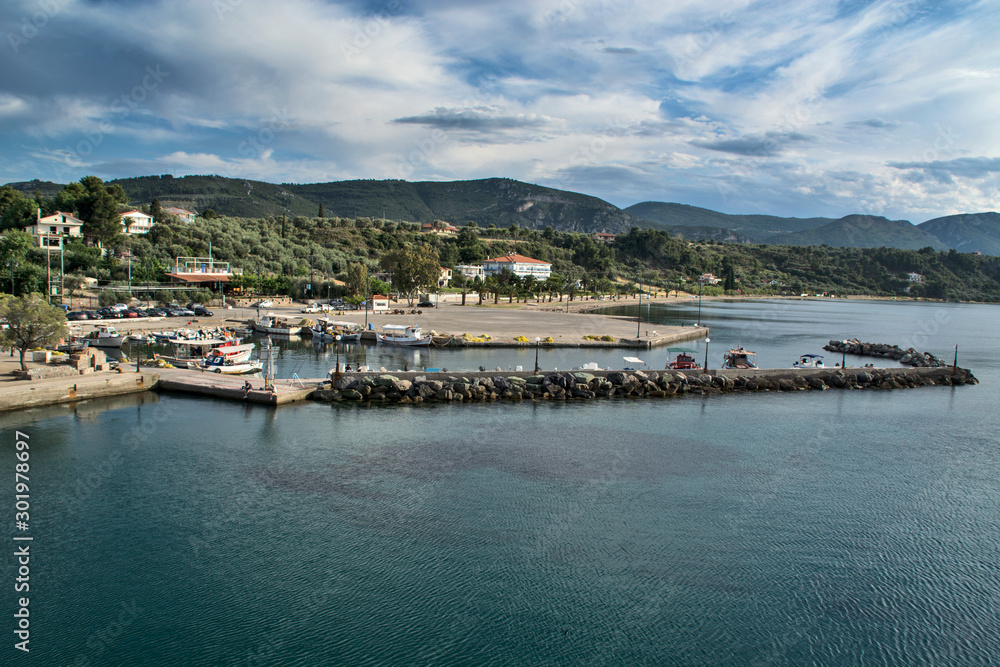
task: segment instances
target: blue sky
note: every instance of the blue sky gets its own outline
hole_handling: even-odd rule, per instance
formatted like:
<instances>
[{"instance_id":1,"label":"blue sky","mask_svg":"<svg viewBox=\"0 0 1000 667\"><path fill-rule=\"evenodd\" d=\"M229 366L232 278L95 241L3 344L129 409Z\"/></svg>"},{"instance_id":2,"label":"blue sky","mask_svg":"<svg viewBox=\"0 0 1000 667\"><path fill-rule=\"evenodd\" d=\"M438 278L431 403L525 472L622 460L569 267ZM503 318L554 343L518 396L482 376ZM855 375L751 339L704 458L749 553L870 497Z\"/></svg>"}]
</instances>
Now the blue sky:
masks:
<instances>
[{"instance_id":1,"label":"blue sky","mask_svg":"<svg viewBox=\"0 0 1000 667\"><path fill-rule=\"evenodd\" d=\"M147 174L205 174L298 183L351 179L455 180L499 176L591 194L621 206L648 200L680 202L727 212L832 217L863 212L919 222L942 215L1000 209L1000 14L994 1L921 2L696 0L654 1L515 0L494 4L452 0L355 2L232 0L111 1L91 0L7 0L0 11L0 182L40 179L67 182L92 173L106 179Z\"/></svg>"}]
</instances>

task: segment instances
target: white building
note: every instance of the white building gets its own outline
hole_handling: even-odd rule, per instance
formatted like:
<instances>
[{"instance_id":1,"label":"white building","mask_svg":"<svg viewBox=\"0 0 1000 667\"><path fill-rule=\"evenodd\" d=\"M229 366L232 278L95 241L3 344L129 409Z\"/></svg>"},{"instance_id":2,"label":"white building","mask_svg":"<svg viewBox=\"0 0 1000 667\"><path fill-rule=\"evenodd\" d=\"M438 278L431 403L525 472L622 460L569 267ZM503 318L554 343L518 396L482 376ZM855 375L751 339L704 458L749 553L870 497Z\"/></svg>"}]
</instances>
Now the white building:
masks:
<instances>
[{"instance_id":1,"label":"white building","mask_svg":"<svg viewBox=\"0 0 1000 667\"><path fill-rule=\"evenodd\" d=\"M519 277L533 276L538 280L546 280L551 274L551 264L543 261L512 253L508 255L484 260L483 267L485 275L497 275L506 267Z\"/></svg>"},{"instance_id":2,"label":"white building","mask_svg":"<svg viewBox=\"0 0 1000 667\"><path fill-rule=\"evenodd\" d=\"M480 265L456 265L455 270L464 277L469 280L474 280L477 276L482 280L485 276L484 268Z\"/></svg>"},{"instance_id":3,"label":"white building","mask_svg":"<svg viewBox=\"0 0 1000 667\"><path fill-rule=\"evenodd\" d=\"M149 232L153 224L153 216L136 210L132 210L122 214L122 232L128 234L145 234Z\"/></svg>"},{"instance_id":4,"label":"white building","mask_svg":"<svg viewBox=\"0 0 1000 667\"><path fill-rule=\"evenodd\" d=\"M193 223L196 217L196 213L177 207L164 207L163 209L165 213L175 216L184 222L189 223Z\"/></svg>"},{"instance_id":5,"label":"white building","mask_svg":"<svg viewBox=\"0 0 1000 667\"><path fill-rule=\"evenodd\" d=\"M59 211L50 216L42 217L40 209L36 209L36 224L25 227L25 231L32 234L38 247L62 247L63 237L82 237L82 229L83 221L67 213Z\"/></svg>"},{"instance_id":6,"label":"white building","mask_svg":"<svg viewBox=\"0 0 1000 667\"><path fill-rule=\"evenodd\" d=\"M916 273L911 271L908 275L908 281L912 283L923 283L923 278L922 274Z\"/></svg>"},{"instance_id":7,"label":"white building","mask_svg":"<svg viewBox=\"0 0 1000 667\"><path fill-rule=\"evenodd\" d=\"M448 283L453 277L453 270L449 268L445 267L439 267L438 287L446 287Z\"/></svg>"}]
</instances>

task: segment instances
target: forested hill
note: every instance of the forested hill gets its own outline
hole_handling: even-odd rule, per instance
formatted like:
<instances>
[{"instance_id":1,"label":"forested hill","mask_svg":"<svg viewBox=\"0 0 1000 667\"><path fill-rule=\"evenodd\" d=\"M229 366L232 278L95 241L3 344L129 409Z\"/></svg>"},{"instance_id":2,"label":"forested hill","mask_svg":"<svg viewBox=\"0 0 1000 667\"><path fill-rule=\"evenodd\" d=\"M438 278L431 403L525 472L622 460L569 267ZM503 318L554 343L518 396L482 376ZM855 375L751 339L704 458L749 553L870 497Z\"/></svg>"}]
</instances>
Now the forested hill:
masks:
<instances>
[{"instance_id":1,"label":"forested hill","mask_svg":"<svg viewBox=\"0 0 1000 667\"><path fill-rule=\"evenodd\" d=\"M653 226L598 198L501 178L448 182L411 182L396 180L360 180L311 184L274 184L213 176L161 177L153 176L110 181L121 185L133 203L144 204L157 197L163 205L176 205L202 212L211 207L217 214L238 217L261 217L281 215L317 216L321 204L326 217L363 217L424 223L440 219L458 226L472 220L481 226L517 227L540 230L548 226L560 231L621 233L635 226L646 228Z\"/></svg>"},{"instance_id":2,"label":"forested hill","mask_svg":"<svg viewBox=\"0 0 1000 667\"><path fill-rule=\"evenodd\" d=\"M921 223L918 227L937 238L946 245L961 252L978 252L991 255L1000 255L1000 213L994 212L965 214L941 217Z\"/></svg>"},{"instance_id":3,"label":"forested hill","mask_svg":"<svg viewBox=\"0 0 1000 667\"><path fill-rule=\"evenodd\" d=\"M737 237L743 237L759 243L770 237L780 233L801 231L820 227L832 221L828 218L789 218L766 215L732 215L684 204L648 201L626 207L625 211L637 217L659 225L687 238L697 239L704 238L713 238L717 240L726 240L725 233L717 232L706 235L708 229L722 229Z\"/></svg>"}]
</instances>

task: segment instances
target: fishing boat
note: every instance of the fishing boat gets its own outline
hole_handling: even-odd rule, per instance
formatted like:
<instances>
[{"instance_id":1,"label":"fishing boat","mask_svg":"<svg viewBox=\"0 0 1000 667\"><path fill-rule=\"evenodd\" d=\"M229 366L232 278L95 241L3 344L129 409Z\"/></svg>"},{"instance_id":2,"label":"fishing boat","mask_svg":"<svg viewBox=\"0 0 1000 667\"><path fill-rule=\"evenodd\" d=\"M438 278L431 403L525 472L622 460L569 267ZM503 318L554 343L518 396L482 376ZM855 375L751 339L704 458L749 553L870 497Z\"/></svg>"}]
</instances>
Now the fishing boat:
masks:
<instances>
[{"instance_id":1,"label":"fishing boat","mask_svg":"<svg viewBox=\"0 0 1000 667\"><path fill-rule=\"evenodd\" d=\"M279 335L286 336L297 335L302 331L302 327L297 325L293 325L285 318L277 316L270 312L252 324L255 331L272 335Z\"/></svg>"},{"instance_id":2,"label":"fishing boat","mask_svg":"<svg viewBox=\"0 0 1000 667\"><path fill-rule=\"evenodd\" d=\"M317 323L310 329L315 340L319 340L323 342L329 342L337 339L338 335L341 342L360 342L363 330L361 326L352 322L331 320L328 318L318 318Z\"/></svg>"},{"instance_id":3,"label":"fishing boat","mask_svg":"<svg viewBox=\"0 0 1000 667\"><path fill-rule=\"evenodd\" d=\"M242 344L238 338L217 338L213 339L192 340L178 339L168 341L172 348L172 355L167 355L154 353L154 359L161 360L178 367L196 368L207 359L221 359L225 362L238 363L244 363L250 360L255 343Z\"/></svg>"},{"instance_id":4,"label":"fishing boat","mask_svg":"<svg viewBox=\"0 0 1000 667\"><path fill-rule=\"evenodd\" d=\"M415 325L383 325L382 330L376 334L379 343L387 345L419 347L431 345L432 335L423 335L419 326Z\"/></svg>"},{"instance_id":5,"label":"fishing boat","mask_svg":"<svg viewBox=\"0 0 1000 667\"><path fill-rule=\"evenodd\" d=\"M669 361L666 367L667 369L686 370L690 370L701 369L701 365L695 360L694 354L697 354L697 350L686 348L672 347L667 350L670 353L676 353L676 357L671 361Z\"/></svg>"},{"instance_id":6,"label":"fishing boat","mask_svg":"<svg viewBox=\"0 0 1000 667\"><path fill-rule=\"evenodd\" d=\"M743 349L741 346L730 350L723 355L723 369L745 369L758 368L756 361L757 353Z\"/></svg>"},{"instance_id":7,"label":"fishing boat","mask_svg":"<svg viewBox=\"0 0 1000 667\"><path fill-rule=\"evenodd\" d=\"M800 356L799 360L798 360L793 363L793 368L824 368L823 356L812 354L806 354Z\"/></svg>"},{"instance_id":8,"label":"fishing boat","mask_svg":"<svg viewBox=\"0 0 1000 667\"><path fill-rule=\"evenodd\" d=\"M87 337L91 346L97 347L120 348L127 336L121 336L113 326L101 326L96 330L91 332Z\"/></svg>"},{"instance_id":9,"label":"fishing boat","mask_svg":"<svg viewBox=\"0 0 1000 667\"><path fill-rule=\"evenodd\" d=\"M204 359L195 365L196 368L206 372L212 372L220 374L235 375L255 373L260 372L262 368L262 362L258 360L249 360L242 362L236 362L228 360L221 356L215 356Z\"/></svg>"}]
</instances>

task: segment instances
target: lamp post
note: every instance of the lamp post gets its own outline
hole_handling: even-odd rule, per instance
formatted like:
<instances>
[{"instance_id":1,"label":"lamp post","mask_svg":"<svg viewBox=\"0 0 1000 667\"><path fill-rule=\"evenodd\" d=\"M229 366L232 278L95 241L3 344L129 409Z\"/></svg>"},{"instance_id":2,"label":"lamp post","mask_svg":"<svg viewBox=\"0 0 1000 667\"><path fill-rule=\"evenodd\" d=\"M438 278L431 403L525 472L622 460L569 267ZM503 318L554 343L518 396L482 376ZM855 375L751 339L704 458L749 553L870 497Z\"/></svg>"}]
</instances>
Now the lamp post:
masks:
<instances>
[{"instance_id":1,"label":"lamp post","mask_svg":"<svg viewBox=\"0 0 1000 667\"><path fill-rule=\"evenodd\" d=\"M335 373L334 374L334 381L339 381L341 377L341 370L339 358L339 351L340 353L339 343L341 339L341 335L335 335L335 341L337 352Z\"/></svg>"},{"instance_id":2,"label":"lamp post","mask_svg":"<svg viewBox=\"0 0 1000 667\"><path fill-rule=\"evenodd\" d=\"M536 336L535 340L536 344L536 349L534 369L534 373L537 375L539 371L539 367L538 358L540 343L540 337Z\"/></svg>"},{"instance_id":3,"label":"lamp post","mask_svg":"<svg viewBox=\"0 0 1000 667\"><path fill-rule=\"evenodd\" d=\"M708 369L707 362L708 364L708 354L709 348L710 338L706 337L705 340L706 344L705 361L703 367L703 368L706 372Z\"/></svg>"},{"instance_id":4,"label":"lamp post","mask_svg":"<svg viewBox=\"0 0 1000 667\"><path fill-rule=\"evenodd\" d=\"M842 349L842 359L841 368L845 368L846 366L846 350L848 342L849 341L845 340L842 342L844 343L844 347Z\"/></svg>"}]
</instances>

